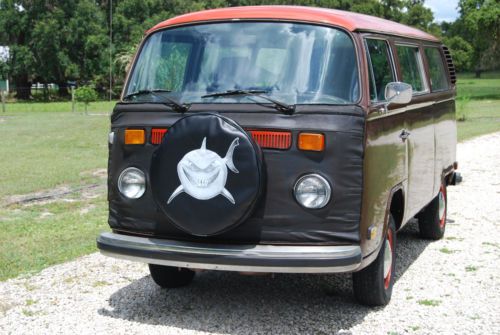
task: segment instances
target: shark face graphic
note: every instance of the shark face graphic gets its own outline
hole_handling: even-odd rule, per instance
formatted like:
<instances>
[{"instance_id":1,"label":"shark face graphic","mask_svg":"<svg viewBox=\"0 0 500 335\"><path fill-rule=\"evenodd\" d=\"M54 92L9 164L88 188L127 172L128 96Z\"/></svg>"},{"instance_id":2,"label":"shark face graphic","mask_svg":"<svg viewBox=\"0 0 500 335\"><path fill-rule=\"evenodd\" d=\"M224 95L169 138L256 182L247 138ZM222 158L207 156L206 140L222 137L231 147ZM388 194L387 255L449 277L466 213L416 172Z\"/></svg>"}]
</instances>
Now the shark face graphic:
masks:
<instances>
[{"instance_id":1,"label":"shark face graphic","mask_svg":"<svg viewBox=\"0 0 500 335\"><path fill-rule=\"evenodd\" d=\"M181 184L172 194L166 203L169 204L173 201L175 197L184 192L196 199L201 200L208 200L220 194L227 198L233 204L235 204L235 200L229 191L225 188L228 172L228 168L235 173L239 173L233 162L233 154L235 149L239 144L239 138L233 140L224 159L216 153L206 148L206 136L202 142L200 149L196 149L189 152L180 160L177 166L177 172Z\"/></svg>"}]
</instances>

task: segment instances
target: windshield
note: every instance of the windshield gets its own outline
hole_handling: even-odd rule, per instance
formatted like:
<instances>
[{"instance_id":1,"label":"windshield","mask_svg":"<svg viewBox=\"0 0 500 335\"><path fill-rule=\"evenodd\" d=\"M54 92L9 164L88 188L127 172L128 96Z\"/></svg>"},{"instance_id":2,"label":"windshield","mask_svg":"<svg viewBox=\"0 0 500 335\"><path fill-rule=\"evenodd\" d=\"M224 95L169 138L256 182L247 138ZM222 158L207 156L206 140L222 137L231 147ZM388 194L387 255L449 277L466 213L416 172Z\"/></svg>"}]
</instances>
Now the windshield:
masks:
<instances>
[{"instance_id":1,"label":"windshield","mask_svg":"<svg viewBox=\"0 0 500 335\"><path fill-rule=\"evenodd\" d=\"M273 22L233 22L196 25L159 31L153 34L145 41L131 74L125 95L144 90L169 90L168 96L182 103L211 102L221 102L262 103L263 101L255 96L235 95L224 96L216 99L204 95L232 90L263 90L267 96L289 104L352 104L359 99L359 86L357 65L354 45L349 35L338 29L304 24ZM138 101L156 101L155 95L136 95L133 100Z\"/></svg>"}]
</instances>

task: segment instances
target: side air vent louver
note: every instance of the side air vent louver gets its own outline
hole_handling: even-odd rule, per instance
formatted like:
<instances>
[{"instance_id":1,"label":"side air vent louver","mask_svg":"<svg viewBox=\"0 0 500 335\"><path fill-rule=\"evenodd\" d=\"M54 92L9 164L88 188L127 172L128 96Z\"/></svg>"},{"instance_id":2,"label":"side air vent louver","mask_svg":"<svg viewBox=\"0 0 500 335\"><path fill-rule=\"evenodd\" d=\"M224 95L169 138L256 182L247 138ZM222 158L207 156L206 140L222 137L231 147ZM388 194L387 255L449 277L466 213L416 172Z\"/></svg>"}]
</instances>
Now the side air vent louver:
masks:
<instances>
[{"instance_id":1,"label":"side air vent louver","mask_svg":"<svg viewBox=\"0 0 500 335\"><path fill-rule=\"evenodd\" d=\"M451 82L453 84L457 83L456 82L456 72L450 52L448 48L449 47L443 46L443 50L446 60L449 71Z\"/></svg>"}]
</instances>

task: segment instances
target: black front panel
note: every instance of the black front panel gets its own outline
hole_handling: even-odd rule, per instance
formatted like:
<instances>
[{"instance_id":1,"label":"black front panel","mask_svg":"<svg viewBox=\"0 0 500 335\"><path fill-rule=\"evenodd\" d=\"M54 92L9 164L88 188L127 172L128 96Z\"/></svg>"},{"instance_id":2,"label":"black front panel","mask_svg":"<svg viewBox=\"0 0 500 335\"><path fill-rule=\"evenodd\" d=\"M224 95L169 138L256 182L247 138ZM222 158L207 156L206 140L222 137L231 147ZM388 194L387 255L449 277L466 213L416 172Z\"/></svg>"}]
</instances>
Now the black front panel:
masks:
<instances>
[{"instance_id":1,"label":"black front panel","mask_svg":"<svg viewBox=\"0 0 500 335\"><path fill-rule=\"evenodd\" d=\"M361 108L350 106L299 106L294 115L285 115L263 106L253 105L194 105L186 115L172 112L165 106L150 104L118 104L112 116L112 129L115 133L115 143L110 146L108 192L110 214L109 223L113 229L132 233L153 235L161 237L208 242L243 243L296 243L300 244L352 242L359 241L359 229L361 202L364 124L364 114ZM263 149L264 187L253 212L245 221L224 233L208 237L196 237L175 227L157 205L152 195L149 173L153 154L159 147L150 143L151 128L169 127L181 118L199 112L217 112L226 117L233 120L245 129L279 130L292 131L292 147L287 150ZM325 208L317 210L305 209L297 203L293 195L293 186L299 177L309 173L318 173L328 180L332 187L332 198ZM140 199L128 200L118 192L117 183L120 172L131 165L147 173L147 191ZM299 150L297 146L298 133L305 131L323 133L325 137L325 150L321 152L308 152ZM146 130L147 137L145 145L124 145L124 132L126 128L141 128Z\"/></svg>"}]
</instances>

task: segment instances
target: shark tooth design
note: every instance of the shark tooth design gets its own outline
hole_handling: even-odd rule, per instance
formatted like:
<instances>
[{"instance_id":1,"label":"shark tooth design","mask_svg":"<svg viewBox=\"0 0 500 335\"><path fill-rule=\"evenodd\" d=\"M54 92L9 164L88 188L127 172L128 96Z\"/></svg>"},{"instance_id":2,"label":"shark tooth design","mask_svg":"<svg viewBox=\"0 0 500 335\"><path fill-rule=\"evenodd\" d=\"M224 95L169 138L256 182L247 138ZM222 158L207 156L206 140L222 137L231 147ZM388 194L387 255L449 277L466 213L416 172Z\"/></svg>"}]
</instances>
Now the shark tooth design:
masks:
<instances>
[{"instance_id":1,"label":"shark tooth design","mask_svg":"<svg viewBox=\"0 0 500 335\"><path fill-rule=\"evenodd\" d=\"M226 198L233 204L235 204L234 196L225 188L228 173L228 169L235 173L239 173L233 162L233 154L235 149L239 144L239 139L235 138L232 142L224 158L220 157L217 153L206 148L206 136L203 140L200 148L188 152L179 162L177 166L177 172L181 185L172 193L167 202L169 204L180 194L184 192L196 199L201 200L208 200L213 198L220 194Z\"/></svg>"}]
</instances>

